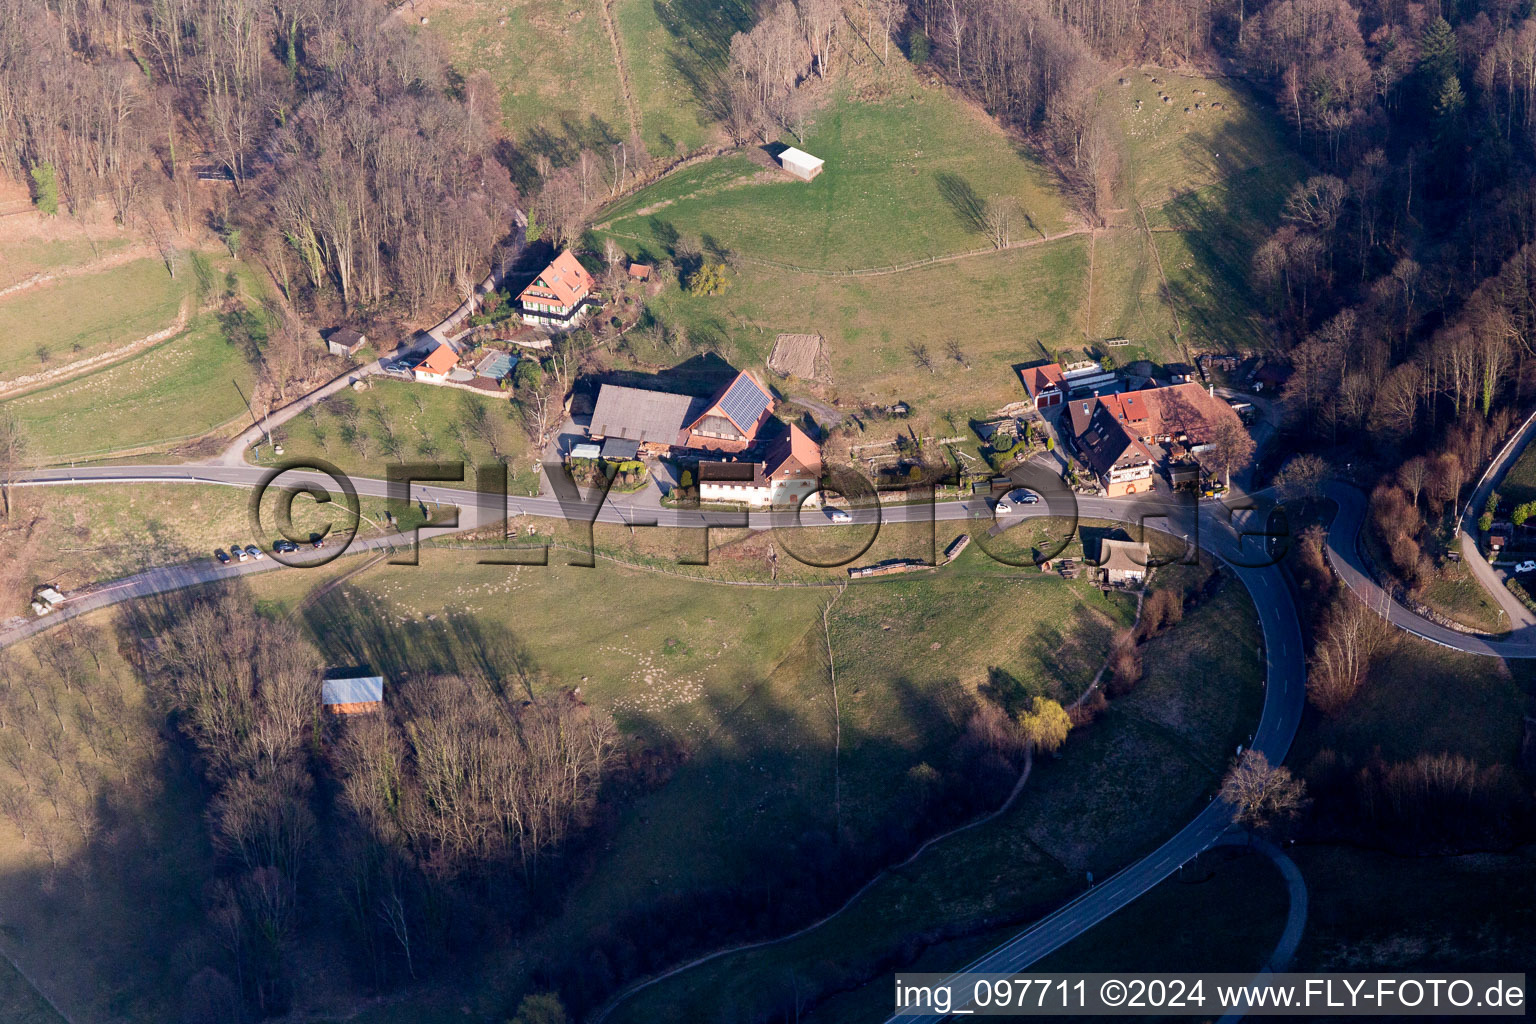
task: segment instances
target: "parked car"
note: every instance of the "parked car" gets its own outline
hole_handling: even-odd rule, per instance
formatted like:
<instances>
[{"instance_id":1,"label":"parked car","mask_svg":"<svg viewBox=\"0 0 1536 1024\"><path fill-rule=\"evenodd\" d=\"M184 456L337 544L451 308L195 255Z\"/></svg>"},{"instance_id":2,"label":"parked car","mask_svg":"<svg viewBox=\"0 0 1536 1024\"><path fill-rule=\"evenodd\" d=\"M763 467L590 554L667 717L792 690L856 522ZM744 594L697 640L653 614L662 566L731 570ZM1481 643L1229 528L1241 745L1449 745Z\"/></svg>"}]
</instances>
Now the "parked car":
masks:
<instances>
[{"instance_id":1,"label":"parked car","mask_svg":"<svg viewBox=\"0 0 1536 1024\"><path fill-rule=\"evenodd\" d=\"M1009 495L1009 500L1018 504L1027 505L1032 505L1037 503L1041 500L1039 495L1032 491L1026 490L1020 490Z\"/></svg>"},{"instance_id":2,"label":"parked car","mask_svg":"<svg viewBox=\"0 0 1536 1024\"><path fill-rule=\"evenodd\" d=\"M231 560L230 556L221 549L217 549L215 552L215 556L217 560L221 565L225 565L229 564Z\"/></svg>"},{"instance_id":3,"label":"parked car","mask_svg":"<svg viewBox=\"0 0 1536 1024\"><path fill-rule=\"evenodd\" d=\"M311 547L315 549L322 549L325 545L325 540L323 536L319 534L311 534L310 539Z\"/></svg>"},{"instance_id":4,"label":"parked car","mask_svg":"<svg viewBox=\"0 0 1536 1024\"><path fill-rule=\"evenodd\" d=\"M299 551L298 545L293 542L286 539L280 539L274 543L273 548L274 552L279 553L291 553Z\"/></svg>"},{"instance_id":5,"label":"parked car","mask_svg":"<svg viewBox=\"0 0 1536 1024\"><path fill-rule=\"evenodd\" d=\"M848 512L841 509L833 508L828 510L828 515L833 523L842 524L850 523L853 519Z\"/></svg>"},{"instance_id":6,"label":"parked car","mask_svg":"<svg viewBox=\"0 0 1536 1024\"><path fill-rule=\"evenodd\" d=\"M1005 497L998 500L995 506L995 513L998 515L1004 515L1009 514L1014 510L1007 497Z\"/></svg>"},{"instance_id":7,"label":"parked car","mask_svg":"<svg viewBox=\"0 0 1536 1024\"><path fill-rule=\"evenodd\" d=\"M244 562L249 561L250 557L241 545L235 544L230 545L230 554L240 562Z\"/></svg>"},{"instance_id":8,"label":"parked car","mask_svg":"<svg viewBox=\"0 0 1536 1024\"><path fill-rule=\"evenodd\" d=\"M254 560L262 560L264 556L263 552L255 545L247 545L245 549L246 553Z\"/></svg>"},{"instance_id":9,"label":"parked car","mask_svg":"<svg viewBox=\"0 0 1536 1024\"><path fill-rule=\"evenodd\" d=\"M1536 560L1528 560L1520 563L1514 567L1514 573L1521 574L1536 571Z\"/></svg>"}]
</instances>

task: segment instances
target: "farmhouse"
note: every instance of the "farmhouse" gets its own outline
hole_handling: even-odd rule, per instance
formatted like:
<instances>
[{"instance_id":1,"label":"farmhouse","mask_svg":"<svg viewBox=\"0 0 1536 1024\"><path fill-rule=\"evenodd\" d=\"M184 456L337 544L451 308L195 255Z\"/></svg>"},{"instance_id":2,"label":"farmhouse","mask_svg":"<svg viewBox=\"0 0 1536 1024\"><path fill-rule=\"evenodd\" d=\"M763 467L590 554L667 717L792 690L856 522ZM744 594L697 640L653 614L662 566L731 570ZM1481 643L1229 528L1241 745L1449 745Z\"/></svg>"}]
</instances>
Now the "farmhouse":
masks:
<instances>
[{"instance_id":1,"label":"farmhouse","mask_svg":"<svg viewBox=\"0 0 1536 1024\"><path fill-rule=\"evenodd\" d=\"M568 249L558 255L518 297L523 319L526 323L555 328L572 327L582 319L594 285L592 277Z\"/></svg>"},{"instance_id":2,"label":"farmhouse","mask_svg":"<svg viewBox=\"0 0 1536 1024\"><path fill-rule=\"evenodd\" d=\"M810 181L821 173L824 165L824 161L798 149L791 147L781 152L778 157L782 167L790 174L805 181Z\"/></svg>"},{"instance_id":3,"label":"farmhouse","mask_svg":"<svg viewBox=\"0 0 1536 1024\"><path fill-rule=\"evenodd\" d=\"M1056 362L1043 365L1023 368L1020 373L1026 391L1039 410L1060 405L1066 399L1066 387L1060 366Z\"/></svg>"},{"instance_id":4,"label":"farmhouse","mask_svg":"<svg viewBox=\"0 0 1536 1024\"><path fill-rule=\"evenodd\" d=\"M376 676L324 680L322 687L322 709L328 714L345 715L367 713L377 711L382 707L383 695L383 678Z\"/></svg>"},{"instance_id":5,"label":"farmhouse","mask_svg":"<svg viewBox=\"0 0 1536 1024\"><path fill-rule=\"evenodd\" d=\"M326 340L328 351L333 355L348 357L355 355L367 342L366 336L350 327L341 327L332 331Z\"/></svg>"},{"instance_id":6,"label":"farmhouse","mask_svg":"<svg viewBox=\"0 0 1536 1024\"><path fill-rule=\"evenodd\" d=\"M1120 586L1143 583L1147 575L1150 553L1148 544L1122 540L1105 539L1101 541L1099 570L1106 584Z\"/></svg>"},{"instance_id":7,"label":"farmhouse","mask_svg":"<svg viewBox=\"0 0 1536 1024\"><path fill-rule=\"evenodd\" d=\"M684 444L688 447L737 453L745 450L756 441L760 428L767 422L774 406L774 400L766 388L749 372L741 371L688 426L688 436Z\"/></svg>"},{"instance_id":8,"label":"farmhouse","mask_svg":"<svg viewBox=\"0 0 1536 1024\"><path fill-rule=\"evenodd\" d=\"M1178 445L1198 453L1213 437L1219 424L1225 421L1240 422L1231 407L1194 382L1118 394L1071 399L1067 410L1074 445L1111 497L1150 490L1153 462L1166 460L1166 451L1154 457L1153 446Z\"/></svg>"},{"instance_id":9,"label":"farmhouse","mask_svg":"<svg viewBox=\"0 0 1536 1024\"><path fill-rule=\"evenodd\" d=\"M822 460L820 446L796 426L791 425L787 434L772 445L763 460L750 466L740 463L703 463L699 468L699 496L702 501L744 502L752 506L794 506L813 498L820 490Z\"/></svg>"},{"instance_id":10,"label":"farmhouse","mask_svg":"<svg viewBox=\"0 0 1536 1024\"><path fill-rule=\"evenodd\" d=\"M428 383L443 383L458 365L458 355L449 344L439 342L435 348L419 363L412 369L416 380Z\"/></svg>"}]
</instances>

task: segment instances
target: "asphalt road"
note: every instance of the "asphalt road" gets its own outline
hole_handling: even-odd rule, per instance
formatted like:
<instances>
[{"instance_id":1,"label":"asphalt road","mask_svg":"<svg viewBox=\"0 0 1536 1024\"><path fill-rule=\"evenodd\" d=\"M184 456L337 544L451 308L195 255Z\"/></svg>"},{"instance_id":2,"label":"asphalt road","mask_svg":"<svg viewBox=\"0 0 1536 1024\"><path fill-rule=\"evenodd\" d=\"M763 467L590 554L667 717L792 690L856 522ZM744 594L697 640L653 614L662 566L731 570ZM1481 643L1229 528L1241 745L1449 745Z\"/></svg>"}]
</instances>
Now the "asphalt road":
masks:
<instances>
[{"instance_id":1,"label":"asphalt road","mask_svg":"<svg viewBox=\"0 0 1536 1024\"><path fill-rule=\"evenodd\" d=\"M1359 598L1397 627L1437 644L1467 653L1506 658L1536 658L1536 626L1518 627L1503 639L1495 639L1454 630L1425 618L1396 602L1369 574L1358 548L1358 537L1367 507L1366 498L1359 490L1346 484L1329 484L1326 492L1339 506L1326 539L1328 560L1340 577Z\"/></svg>"}]
</instances>

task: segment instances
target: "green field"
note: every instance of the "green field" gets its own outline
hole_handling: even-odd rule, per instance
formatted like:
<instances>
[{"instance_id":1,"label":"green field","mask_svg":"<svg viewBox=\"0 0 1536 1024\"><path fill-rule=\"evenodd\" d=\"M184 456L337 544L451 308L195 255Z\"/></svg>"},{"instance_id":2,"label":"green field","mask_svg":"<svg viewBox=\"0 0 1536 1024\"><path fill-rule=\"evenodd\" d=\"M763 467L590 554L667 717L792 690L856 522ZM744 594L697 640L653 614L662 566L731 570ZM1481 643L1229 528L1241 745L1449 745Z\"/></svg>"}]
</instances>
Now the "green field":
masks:
<instances>
[{"instance_id":1,"label":"green field","mask_svg":"<svg viewBox=\"0 0 1536 1024\"><path fill-rule=\"evenodd\" d=\"M562 164L584 146L605 155L607 147L629 135L613 50L601 20L598 0L564 4L548 0L464 0L434 8L427 31L439 40L446 57L463 76L486 70L498 87L506 126L513 137Z\"/></svg>"},{"instance_id":2,"label":"green field","mask_svg":"<svg viewBox=\"0 0 1536 1024\"><path fill-rule=\"evenodd\" d=\"M83 238L57 239L31 239L7 241L0 249L0 289L5 289L38 274L87 264L112 254L131 244L131 238L125 234L113 234L94 240Z\"/></svg>"},{"instance_id":3,"label":"green field","mask_svg":"<svg viewBox=\"0 0 1536 1024\"><path fill-rule=\"evenodd\" d=\"M121 347L165 328L175 321L179 308L192 287L189 273L173 279L159 260L143 259L95 272L44 284L0 299L0 378L10 379ZM46 349L47 362L40 358L39 348Z\"/></svg>"},{"instance_id":4,"label":"green field","mask_svg":"<svg viewBox=\"0 0 1536 1024\"><path fill-rule=\"evenodd\" d=\"M476 467L501 457L511 470L510 494L534 494L537 482L530 445L506 396L497 394L480 395L456 389L374 377L369 391L343 393L324 400L273 432L286 451L280 457L264 446L260 462L270 464L305 457L320 457L353 476L384 478L390 465L411 462L461 462L466 466L464 482L441 484L446 488L474 489Z\"/></svg>"},{"instance_id":5,"label":"green field","mask_svg":"<svg viewBox=\"0 0 1536 1024\"><path fill-rule=\"evenodd\" d=\"M600 213L601 228L635 251L666 255L681 235L706 248L721 246L744 260L765 260L818 271L879 267L988 247L978 206L999 196L1015 200L1023 213L1014 229L1016 241L1066 230L1068 215L1040 166L1019 153L1016 145L990 120L941 89L924 88L909 78L889 100L865 102L840 93L817 117L802 147L827 161L826 170L809 184L791 178L762 158L733 154L686 169Z\"/></svg>"},{"instance_id":6,"label":"green field","mask_svg":"<svg viewBox=\"0 0 1536 1024\"><path fill-rule=\"evenodd\" d=\"M519 143L524 164L513 168L520 184L532 181L532 157L545 157L556 167L573 163L583 147L606 163L611 148L632 135L614 49L602 21L600 0L563 5L544 0L459 0L433 7L428 27L459 75L487 72L499 90L506 129ZM717 76L724 69L730 34L750 27L756 18L750 5L738 0L708 6L693 0L614 0L609 6L628 72L642 139L652 158L667 159L701 148L717 134L712 118L705 113L718 98Z\"/></svg>"},{"instance_id":7,"label":"green field","mask_svg":"<svg viewBox=\"0 0 1536 1024\"><path fill-rule=\"evenodd\" d=\"M648 989L622 1005L612 1020L722 1019L735 1007L761 1006L786 994L792 976L802 993L871 983L829 1004L824 1020L864 1019L873 1007L889 1008L888 955L909 961L914 952L906 937L989 931L1000 919L1024 925L1080 890L1086 869L1101 877L1152 848L1201 808L1220 777L1228 753L1257 720L1261 696L1255 615L1245 592L1230 579L1175 630L1151 642L1146 653L1148 678L1131 694L1114 702L1094 724L1070 740L1059 759L1040 759L1019 801L1000 819L950 839L911 866L880 881L841 917L801 938L763 949L724 957ZM1169 720L1209 723L1210 732L1169 728ZM928 970L952 970L959 960L927 966Z\"/></svg>"},{"instance_id":8,"label":"green field","mask_svg":"<svg viewBox=\"0 0 1536 1024\"><path fill-rule=\"evenodd\" d=\"M228 341L215 317L200 317L186 331L119 364L6 401L28 436L33 460L54 463L174 444L202 435L246 414L240 390L249 395L255 372L243 353Z\"/></svg>"}]
</instances>

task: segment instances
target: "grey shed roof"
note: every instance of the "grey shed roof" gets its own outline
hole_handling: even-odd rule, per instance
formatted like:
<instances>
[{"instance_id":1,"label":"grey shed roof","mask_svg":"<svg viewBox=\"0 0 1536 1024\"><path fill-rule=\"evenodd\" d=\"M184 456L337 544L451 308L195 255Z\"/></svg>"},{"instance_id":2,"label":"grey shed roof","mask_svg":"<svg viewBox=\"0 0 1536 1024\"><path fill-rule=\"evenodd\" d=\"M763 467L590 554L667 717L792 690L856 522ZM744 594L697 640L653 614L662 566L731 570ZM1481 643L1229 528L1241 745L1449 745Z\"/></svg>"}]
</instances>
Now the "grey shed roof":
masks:
<instances>
[{"instance_id":1,"label":"grey shed roof","mask_svg":"<svg viewBox=\"0 0 1536 1024\"><path fill-rule=\"evenodd\" d=\"M376 676L345 679L332 679L323 681L322 704L327 705L380 702L383 698L383 678Z\"/></svg>"},{"instance_id":2,"label":"grey shed roof","mask_svg":"<svg viewBox=\"0 0 1536 1024\"><path fill-rule=\"evenodd\" d=\"M682 395L604 384L600 389L589 428L592 437L619 438L672 445L677 444L692 398Z\"/></svg>"},{"instance_id":3,"label":"grey shed roof","mask_svg":"<svg viewBox=\"0 0 1536 1024\"><path fill-rule=\"evenodd\" d=\"M603 458L613 460L634 459L638 452L639 441L612 437L608 437L601 446L601 454Z\"/></svg>"}]
</instances>

